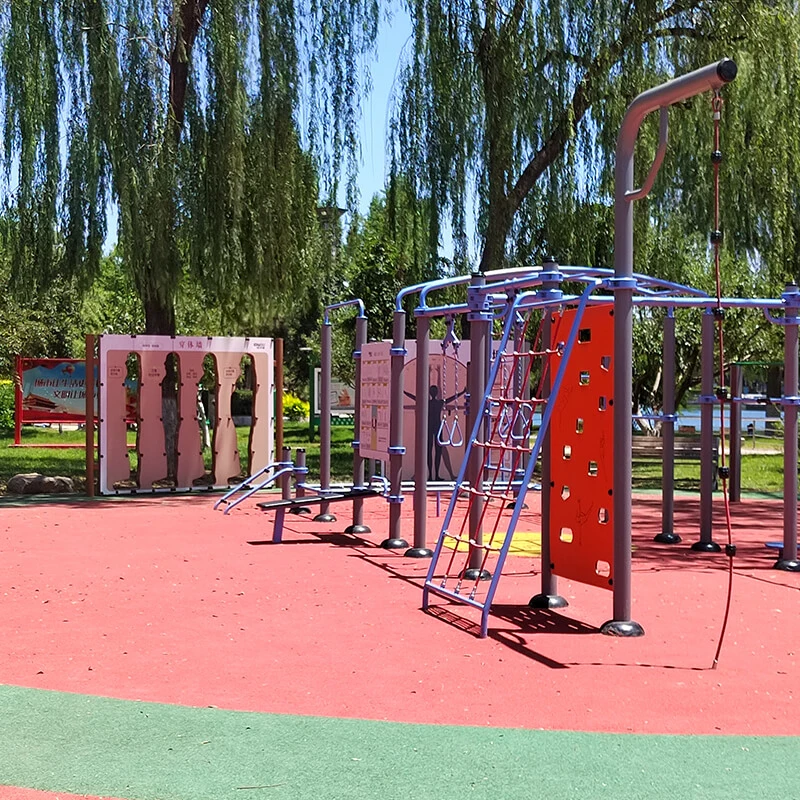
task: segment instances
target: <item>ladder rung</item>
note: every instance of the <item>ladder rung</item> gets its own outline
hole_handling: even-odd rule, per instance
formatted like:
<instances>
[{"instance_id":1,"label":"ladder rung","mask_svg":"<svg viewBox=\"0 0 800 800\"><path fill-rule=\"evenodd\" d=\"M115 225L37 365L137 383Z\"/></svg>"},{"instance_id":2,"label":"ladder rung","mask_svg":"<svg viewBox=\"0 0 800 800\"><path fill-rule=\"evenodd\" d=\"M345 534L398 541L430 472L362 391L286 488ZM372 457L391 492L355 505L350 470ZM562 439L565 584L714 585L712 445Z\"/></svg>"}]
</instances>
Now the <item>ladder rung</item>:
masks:
<instances>
[{"instance_id":1,"label":"ladder rung","mask_svg":"<svg viewBox=\"0 0 800 800\"><path fill-rule=\"evenodd\" d=\"M471 495L481 496L485 499L489 500L496 499L506 501L516 501L516 495L503 493L501 494L497 494L490 491L478 489L474 489L470 487L468 490Z\"/></svg>"},{"instance_id":2,"label":"ladder rung","mask_svg":"<svg viewBox=\"0 0 800 800\"><path fill-rule=\"evenodd\" d=\"M485 608L485 603L480 602L445 587L437 585L427 580L424 585L432 592L441 596L450 598L457 601L474 607L481 610Z\"/></svg>"},{"instance_id":3,"label":"ladder rung","mask_svg":"<svg viewBox=\"0 0 800 800\"><path fill-rule=\"evenodd\" d=\"M522 445L508 445L501 442L489 442L477 440L474 440L474 445L482 447L492 450L501 450L509 452L515 452L530 453L532 448Z\"/></svg>"},{"instance_id":4,"label":"ladder rung","mask_svg":"<svg viewBox=\"0 0 800 800\"><path fill-rule=\"evenodd\" d=\"M546 399L533 397L525 399L520 397L510 397L489 395L486 399L491 402L508 404L517 403L535 406L541 404L546 404Z\"/></svg>"},{"instance_id":5,"label":"ladder rung","mask_svg":"<svg viewBox=\"0 0 800 800\"><path fill-rule=\"evenodd\" d=\"M478 544L475 540L460 534L452 534L446 531L442 533L447 537L460 543L464 543L468 544L472 547L489 551L499 551L503 547L485 543Z\"/></svg>"}]
</instances>

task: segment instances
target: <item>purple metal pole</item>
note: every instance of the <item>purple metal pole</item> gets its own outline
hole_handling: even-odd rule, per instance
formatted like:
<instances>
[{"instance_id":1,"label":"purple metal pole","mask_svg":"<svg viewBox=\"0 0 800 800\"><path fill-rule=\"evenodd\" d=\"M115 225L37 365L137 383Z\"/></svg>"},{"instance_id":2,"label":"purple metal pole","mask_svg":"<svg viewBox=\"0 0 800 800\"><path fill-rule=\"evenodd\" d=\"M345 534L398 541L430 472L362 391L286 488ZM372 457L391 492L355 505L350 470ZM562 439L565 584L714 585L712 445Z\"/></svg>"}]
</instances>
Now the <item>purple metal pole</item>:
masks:
<instances>
[{"instance_id":1,"label":"purple metal pole","mask_svg":"<svg viewBox=\"0 0 800 800\"><path fill-rule=\"evenodd\" d=\"M353 488L360 488L364 487L365 475L364 460L360 454L360 444L359 440L361 416L361 357L362 349L367 340L367 317L359 314L355 321L355 348L353 354L355 365L354 429L353 454ZM364 498L358 497L353 500L352 513L352 524L345 529L345 533L356 534L371 533L371 528L363 523L363 512Z\"/></svg>"},{"instance_id":2,"label":"purple metal pole","mask_svg":"<svg viewBox=\"0 0 800 800\"><path fill-rule=\"evenodd\" d=\"M785 323L785 346L784 389L782 401L784 413L784 527L783 546L780 559L775 564L776 569L794 572L800 571L800 563L797 552L798 455L798 388L798 309L800 305L800 291L796 285L788 285L783 296L786 302Z\"/></svg>"},{"instance_id":3,"label":"purple metal pole","mask_svg":"<svg viewBox=\"0 0 800 800\"><path fill-rule=\"evenodd\" d=\"M415 414L414 489L414 546L406 551L405 556L413 558L431 558L434 552L427 546L427 502L428 458L431 442L429 438L429 392L430 384L429 367L430 321L429 317L417 317L416 357Z\"/></svg>"},{"instance_id":4,"label":"purple metal pole","mask_svg":"<svg viewBox=\"0 0 800 800\"><path fill-rule=\"evenodd\" d=\"M616 454L614 472L614 584L613 619L603 625L603 632L611 635L632 636L644 635L643 627L631 619L631 541L632 373L632 311L635 282L633 278L633 201L645 195L633 190L635 144L641 124L648 114L700 93L718 88L736 76L736 63L726 59L663 84L640 95L631 103L625 115L617 141L615 172L615 218L614 387L614 437ZM665 113L662 112L661 140L666 137ZM652 168L645 189L655 175Z\"/></svg>"},{"instance_id":5,"label":"purple metal pole","mask_svg":"<svg viewBox=\"0 0 800 800\"><path fill-rule=\"evenodd\" d=\"M663 367L662 371L663 389L663 404L662 411L665 418L662 424L662 531L653 538L655 542L667 544L675 544L680 542L681 538L674 530L674 488L675 388L675 323L674 310L669 308L663 324Z\"/></svg>"},{"instance_id":6,"label":"purple metal pole","mask_svg":"<svg viewBox=\"0 0 800 800\"><path fill-rule=\"evenodd\" d=\"M731 392L730 415L730 442L729 447L730 465L730 474L728 486L729 501L733 503L741 501L741 444L742 440L741 429L742 418L741 405L738 401L741 397L743 388L743 378L741 365L731 363L730 370L730 386Z\"/></svg>"},{"instance_id":7,"label":"purple metal pole","mask_svg":"<svg viewBox=\"0 0 800 800\"><path fill-rule=\"evenodd\" d=\"M529 606L533 608L560 608L568 606L568 601L558 594L558 578L552 573L553 566L551 558L550 539L550 522L553 491L551 476L551 438L548 425L542 444L541 457L542 461L541 518L541 592L530 599ZM553 279L543 280L540 293L541 297L551 297L556 304L561 295L559 266L552 260L544 263L543 268L545 277L550 273ZM542 334L542 343L546 349L551 347L552 325L552 311L546 308L542 312L545 316ZM547 405L550 394L554 368L547 371L543 387L543 397Z\"/></svg>"},{"instance_id":8,"label":"purple metal pole","mask_svg":"<svg viewBox=\"0 0 800 800\"><path fill-rule=\"evenodd\" d=\"M390 419L389 465L390 474L389 517L389 537L381 543L381 547L388 549L408 548L408 542L402 538L401 524L402 484L402 465L405 448L403 444L403 416L404 412L403 375L406 354L405 341L405 331L406 313L401 310L395 310L393 317L393 345L391 350Z\"/></svg>"},{"instance_id":9,"label":"purple metal pole","mask_svg":"<svg viewBox=\"0 0 800 800\"><path fill-rule=\"evenodd\" d=\"M283 500L291 500L291 488L292 474L289 472L285 472L280 478L281 496ZM284 446L281 452L281 459L284 464L291 464L291 448Z\"/></svg>"},{"instance_id":10,"label":"purple metal pole","mask_svg":"<svg viewBox=\"0 0 800 800\"><path fill-rule=\"evenodd\" d=\"M323 492L330 488L330 459L331 437L331 406L330 391L332 372L332 327L329 320L325 319L321 328L321 375L320 398L320 487ZM336 517L330 511L330 504L324 500L320 505L320 512L314 517L314 521L328 523L336 521Z\"/></svg>"},{"instance_id":11,"label":"purple metal pole","mask_svg":"<svg viewBox=\"0 0 800 800\"><path fill-rule=\"evenodd\" d=\"M701 447L700 482L700 539L691 546L692 551L716 553L721 551L720 545L714 541L712 532L714 467L711 455L713 447L713 417L715 405L714 386L714 316L710 309L706 309L702 316L701 335Z\"/></svg>"},{"instance_id":12,"label":"purple metal pole","mask_svg":"<svg viewBox=\"0 0 800 800\"><path fill-rule=\"evenodd\" d=\"M484 400L487 378L487 354L491 338L492 314L482 309L482 299L478 293L469 292L470 350L470 361L468 378L469 396L469 411L466 430L473 431L476 419L483 414ZM485 448L471 447L466 474L470 486L478 494L473 494L469 514L469 537L478 546L470 547L469 566L465 571L464 576L467 580L490 580L492 576L489 571L481 568L484 558L484 551L482 547L482 524L484 500L482 496L484 472L483 467ZM479 272L473 272L469 287L485 286L485 276ZM486 442L486 432L481 430L481 438Z\"/></svg>"}]
</instances>

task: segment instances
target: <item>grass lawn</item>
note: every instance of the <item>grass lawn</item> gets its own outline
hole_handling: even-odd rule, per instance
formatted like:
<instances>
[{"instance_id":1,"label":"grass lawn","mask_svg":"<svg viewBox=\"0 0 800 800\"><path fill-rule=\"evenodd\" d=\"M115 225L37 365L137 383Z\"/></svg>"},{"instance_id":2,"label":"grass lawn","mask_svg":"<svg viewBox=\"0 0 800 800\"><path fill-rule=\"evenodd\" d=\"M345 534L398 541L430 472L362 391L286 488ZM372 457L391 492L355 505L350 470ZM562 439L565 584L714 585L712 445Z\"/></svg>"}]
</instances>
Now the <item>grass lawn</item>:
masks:
<instances>
[{"instance_id":1,"label":"grass lawn","mask_svg":"<svg viewBox=\"0 0 800 800\"><path fill-rule=\"evenodd\" d=\"M24 426L22 433L22 444L27 445L40 445L40 447L13 447L13 435L0 436L0 493L4 492L7 480L15 474L36 472L46 475L71 477L79 491L85 491L85 466L84 431L66 430L59 434L57 427L47 428ZM352 448L353 428L333 426L332 431L331 472L334 481L348 481L352 479ZM284 443L293 450L301 447L306 449L307 464L313 480L319 477L320 452L319 437L313 442L309 441L309 429L306 423L285 422ZM246 455L248 447L249 428L237 428L239 454ZM211 450L205 450L204 455L206 467L211 468ZM128 434L128 444L135 444L136 433L131 430ZM131 449L130 458L132 468L136 468L136 453ZM54 445L79 445L72 448L49 448L45 446Z\"/></svg>"},{"instance_id":2,"label":"grass lawn","mask_svg":"<svg viewBox=\"0 0 800 800\"><path fill-rule=\"evenodd\" d=\"M72 477L79 492L85 488L85 465L83 448L65 449L51 449L30 447L12 448L13 436L0 436L0 492L5 491L5 485L9 478L17 473L38 472L47 475L61 475ZM743 492L781 493L783 485L783 458L782 454L754 452L746 444L742 459L742 488ZM331 471L333 481L349 482L352 477L352 428L333 426L332 432ZM307 423L286 422L284 436L285 444L294 450L300 447L305 448L311 480L316 481L319 476L319 440L309 442ZM60 434L56 428L48 429L26 426L23 430L23 444L84 444L84 431L66 431ZM636 489L661 489L661 465L655 462L651 464L635 464L633 484ZM698 491L699 486L699 463L676 462L675 485L678 490ZM240 453L246 453L249 429L241 427L238 431ZM205 451L206 465L210 468L211 452ZM129 443L135 443L135 432L129 432ZM131 460L135 467L135 454Z\"/></svg>"}]
</instances>

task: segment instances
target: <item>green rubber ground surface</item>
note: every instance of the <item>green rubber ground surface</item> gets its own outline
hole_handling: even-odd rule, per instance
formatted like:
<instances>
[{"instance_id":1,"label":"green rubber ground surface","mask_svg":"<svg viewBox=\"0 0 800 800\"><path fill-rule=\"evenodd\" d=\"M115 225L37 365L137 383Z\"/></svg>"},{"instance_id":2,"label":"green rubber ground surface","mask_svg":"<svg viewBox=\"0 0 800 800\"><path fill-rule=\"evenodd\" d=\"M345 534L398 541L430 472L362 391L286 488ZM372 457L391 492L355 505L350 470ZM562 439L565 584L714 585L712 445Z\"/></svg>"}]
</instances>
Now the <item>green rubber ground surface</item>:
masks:
<instances>
[{"instance_id":1,"label":"green rubber ground surface","mask_svg":"<svg viewBox=\"0 0 800 800\"><path fill-rule=\"evenodd\" d=\"M596 734L512 729L420 725L226 711L144 703L4 686L0 690L3 724L0 730L0 785L143 800L229 800L247 798L385 800L392 798L504 798L612 798L619 800L646 798L758 798L763 799L800 797L796 770L786 768L798 760L798 739L786 737L729 737Z\"/></svg>"}]
</instances>

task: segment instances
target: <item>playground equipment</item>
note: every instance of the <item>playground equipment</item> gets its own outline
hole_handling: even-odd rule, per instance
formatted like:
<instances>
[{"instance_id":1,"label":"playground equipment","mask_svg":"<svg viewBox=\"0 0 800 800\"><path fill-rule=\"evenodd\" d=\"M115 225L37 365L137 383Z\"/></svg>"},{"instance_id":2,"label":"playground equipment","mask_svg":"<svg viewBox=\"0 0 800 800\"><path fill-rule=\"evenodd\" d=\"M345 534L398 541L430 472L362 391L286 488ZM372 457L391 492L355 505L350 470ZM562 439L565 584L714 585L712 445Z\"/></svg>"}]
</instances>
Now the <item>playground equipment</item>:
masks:
<instances>
[{"instance_id":1,"label":"playground equipment","mask_svg":"<svg viewBox=\"0 0 800 800\"><path fill-rule=\"evenodd\" d=\"M800 570L797 558L797 363L798 287L789 286L780 298L752 299L713 297L697 290L633 273L632 202L648 194L664 156L667 140L668 107L693 95L718 88L735 78L735 64L724 60L644 93L629 106L617 144L615 271L558 266L553 260L525 277L472 276L465 304L443 308L428 307L424 299L432 289L466 282L462 279L408 288L397 299L392 356L393 381L390 518L391 541L402 547L399 510L400 464L397 447L403 437L395 377L403 350L404 319L401 302L406 293L420 293L417 345L424 336L426 317L466 313L471 325L473 352L470 374L470 397L483 399L478 409L470 402L469 451L441 530L423 592L423 604L427 606L431 592L481 609L481 632L486 636L488 613L525 494L521 490L507 521L499 510L486 540L483 525L488 505L500 506L508 497L497 490L500 473L491 457L492 451L528 458L520 486L527 487L538 454L544 453L543 497L542 590L530 603L539 608L565 604L556 589L557 573L607 587L613 591L613 618L602 627L605 633L628 636L642 635L642 627L631 618L631 446L632 312L635 305L668 308L665 330L665 362L673 365L664 382L671 387L674 370L674 310L682 308L703 308L703 367L701 435L705 452L712 450L712 409L728 399L714 393L713 324L724 308L751 308L763 311L771 321L786 328L786 381L781 404L785 410L784 542L777 569ZM515 315L538 309L544 316L562 307L574 307L567 334L527 354L513 350L513 369L530 375L529 358L560 362L550 393L545 380L540 396L525 402L519 394L494 396L487 388L495 385L502 358L496 360L486 380L486 340L491 321L505 319L503 344L509 341ZM613 303L613 353L601 355L600 379L613 382L613 390L595 394L579 408L611 411L588 427L584 414L577 415L558 393L576 393L596 384L598 363L577 373L577 390L568 362L602 330L590 319L597 305ZM633 147L645 115L660 109L660 135L657 156L641 189L633 190ZM569 436L595 441L598 448L577 467L593 480L578 492L558 478L561 462L574 460L575 444L564 441L568 431L547 430L557 416L576 428ZM702 553L719 551L711 531L712 458L701 461L701 501L700 540L691 548ZM665 475L672 476L671 456L675 397L665 396ZM582 536L589 522L612 534L607 558L584 544L597 536ZM525 447L525 435L535 404L545 409L534 446ZM670 534L673 485L664 486L664 529ZM558 556L567 545L582 560L576 572ZM581 295L563 295L560 288L565 280L585 283ZM415 546L424 543L424 518L415 513ZM577 531L558 515L571 505L577 513ZM513 407L518 439L509 436L508 409ZM424 487L415 488L415 508L424 508ZM468 497L467 512L456 518L458 497ZM425 426L422 412L417 415L417 435ZM541 364L543 376L550 372L550 364ZM444 549L452 552L440 563ZM549 441L558 442L550 453Z\"/></svg>"},{"instance_id":2,"label":"playground equipment","mask_svg":"<svg viewBox=\"0 0 800 800\"><path fill-rule=\"evenodd\" d=\"M699 552L719 552L712 535L713 447L712 409L731 401L726 391L714 388L714 330L727 308L759 310L785 330L785 384L780 402L785 414L784 538L776 568L797 571L797 487L798 325L800 321L800 289L790 284L779 298L728 298L633 272L633 202L648 195L666 152L669 107L699 93L718 90L736 76L735 63L725 59L643 93L628 107L617 142L614 270L560 265L552 257L539 267L476 273L407 287L396 296L392 341L358 345L357 450L362 457L389 459L389 535L381 546L432 559L423 590L424 608L434 594L481 610L481 635L487 635L489 613L537 461L542 465L542 546L541 591L529 601L534 608L552 608L567 605L558 592L558 575L613 591L613 614L601 630L610 635L639 636L645 631L631 616L632 325L634 308L665 308L664 337L664 455L663 529L659 541L677 543L673 528L674 485L673 481L675 312L685 308L703 311L702 336L700 538L691 548ZM449 328L443 351L455 342L455 319L462 314L469 322L469 361L467 381L467 446L433 553L428 546L426 527L429 430L436 429L438 442L452 438L452 426L431 415L430 321L443 317ZM403 538L401 510L406 455L405 399L414 396L414 546ZM642 121L655 109L660 113L659 148L641 189L633 189L633 151ZM406 342L404 300L418 294L416 343ZM443 305L428 302L438 289L464 287L464 302ZM409 393L403 378L411 355L415 363L415 392ZM322 506L332 498L325 477L317 500ZM492 343L492 328L501 321L504 329L499 343ZM729 475L723 452L719 475L724 485ZM296 501L288 498L269 508L284 509ZM725 554L732 559L736 549L729 540ZM352 493L367 489L355 478ZM711 239L718 244L721 234L716 229ZM534 439L535 415L541 417Z\"/></svg>"},{"instance_id":3,"label":"playground equipment","mask_svg":"<svg viewBox=\"0 0 800 800\"><path fill-rule=\"evenodd\" d=\"M215 505L215 510L223 505L225 514L257 492L278 485L282 487L282 499L258 504L264 511L276 511L274 522L274 541L280 541L285 513L308 513L312 505L319 505L320 509L313 521L326 523L335 522L336 518L330 511L330 504L347 500L352 502L352 523L345 529L346 533L355 534L370 533L370 528L363 522L363 499L382 493L372 488L373 481L381 478L371 478L369 485L364 485L364 452L358 440L353 441L353 485L345 490L331 489L330 439L331 431L332 311L355 306L357 312L355 323L355 349L353 355L356 367L355 384L355 430L357 435L361 428L362 352L367 338L367 320L363 303L359 298L326 306L321 331L320 485L314 486L306 482L305 450L298 450L296 463L291 461L291 450L281 447L281 460L264 466L229 490ZM296 488L296 496L291 498L290 485L293 478Z\"/></svg>"},{"instance_id":4,"label":"playground equipment","mask_svg":"<svg viewBox=\"0 0 800 800\"><path fill-rule=\"evenodd\" d=\"M260 338L129 336L105 335L98 338L100 492L104 494L225 488L242 472L235 428L231 413L231 396L239 376L242 357L249 356L254 373L253 420L250 435L247 470L260 473L269 463L274 444L273 398L274 386L273 340ZM213 457L211 474L207 476L203 460L201 432L196 421L198 386L204 371L204 360L210 356L216 365L216 415L213 436ZM163 482L168 470L162 416L162 383L166 377L166 360L169 356L176 359L179 378L178 391L177 469L174 481ZM136 415L137 429L137 469L132 480L127 443L127 427L130 417L126 387L127 363L131 356L138 361L140 375ZM94 345L87 347L87 375L93 374Z\"/></svg>"},{"instance_id":5,"label":"playground equipment","mask_svg":"<svg viewBox=\"0 0 800 800\"><path fill-rule=\"evenodd\" d=\"M429 386L429 395L431 399L429 406L433 410L432 403L436 403L436 409L441 402L441 410L439 411L440 421L436 435L436 443L441 447L447 447L452 446L459 447L464 444L463 434L460 426L457 405L454 410L448 405L457 399L459 392L447 397L447 375L448 349L452 349L455 373L454 380L456 387L460 386L458 373L460 341L455 332L455 317L451 317L448 321L448 331L441 344L442 356L441 387L435 385ZM436 464L436 480L439 480L438 464ZM431 473L431 465L429 460L428 467L428 477ZM428 456L430 460L430 450Z\"/></svg>"}]
</instances>

